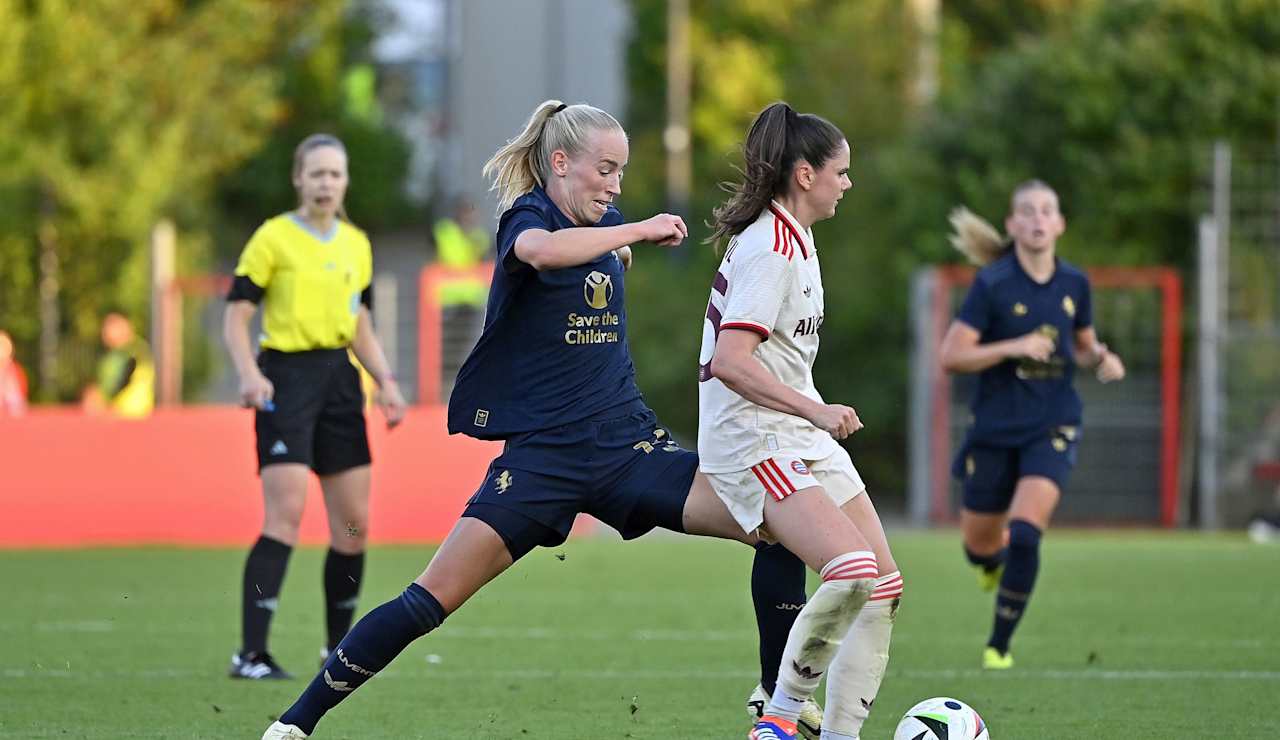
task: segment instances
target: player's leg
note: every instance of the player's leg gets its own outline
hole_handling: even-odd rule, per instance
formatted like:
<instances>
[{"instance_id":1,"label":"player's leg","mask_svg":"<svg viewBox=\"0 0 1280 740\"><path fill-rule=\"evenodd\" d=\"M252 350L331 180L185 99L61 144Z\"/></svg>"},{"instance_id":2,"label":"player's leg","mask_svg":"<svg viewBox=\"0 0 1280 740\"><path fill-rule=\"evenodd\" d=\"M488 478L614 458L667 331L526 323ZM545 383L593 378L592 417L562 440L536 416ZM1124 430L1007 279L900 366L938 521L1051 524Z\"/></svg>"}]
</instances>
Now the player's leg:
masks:
<instances>
[{"instance_id":1,"label":"player's leg","mask_svg":"<svg viewBox=\"0 0 1280 740\"><path fill-rule=\"evenodd\" d=\"M770 483L772 494L764 499L764 520L770 534L820 574L823 581L798 615L788 638L778 676L777 687L770 700L768 713L750 736L763 737L778 730L791 731L807 700L811 697L854 622L873 591L878 573L875 557L865 536L816 482L802 463L794 468L785 459L782 466L771 460L761 464L770 466L761 481ZM770 723L771 717L783 721Z\"/></svg>"},{"instance_id":2,"label":"player's leg","mask_svg":"<svg viewBox=\"0 0 1280 740\"><path fill-rule=\"evenodd\" d=\"M1039 476L1027 476L1019 480L1009 512L1009 534L1008 557L1000 581L993 627L988 646L1003 656L1008 656L1011 637L1024 614L1032 593L1039 570L1041 534L1047 527L1060 497L1060 489L1053 480Z\"/></svg>"},{"instance_id":3,"label":"player's leg","mask_svg":"<svg viewBox=\"0 0 1280 740\"><path fill-rule=\"evenodd\" d=\"M259 471L264 499L264 518L262 534L246 561L243 583L243 618L244 640L241 652L232 658L231 676L246 678L288 678L288 674L279 669L266 649L268 630L276 607L290 552L296 543L302 518L309 476L314 465L314 444L317 421L324 403L324 379L328 374L328 369L311 354L296 356L269 350L258 357L259 368L275 387L272 410L255 410L255 430Z\"/></svg>"},{"instance_id":4,"label":"player's leg","mask_svg":"<svg viewBox=\"0 0 1280 740\"><path fill-rule=\"evenodd\" d=\"M422 574L399 595L374 609L359 620L327 659L320 672L297 700L263 738L291 737L283 733L295 728L302 733L310 734L323 715L384 668L413 641L435 629L473 594L512 564L513 559L503 538L488 523L465 515L455 526Z\"/></svg>"},{"instance_id":5,"label":"player's leg","mask_svg":"<svg viewBox=\"0 0 1280 740\"><path fill-rule=\"evenodd\" d=\"M871 499L859 477L856 484L861 493L847 501L841 508L867 540L876 557L878 574L872 595L857 617L851 629L828 670L826 704L821 737L825 740L849 740L857 737L875 702L888 662L892 630L903 591L903 579L894 559L880 519ZM829 476L823 483L834 486Z\"/></svg>"},{"instance_id":6,"label":"player's leg","mask_svg":"<svg viewBox=\"0 0 1280 740\"><path fill-rule=\"evenodd\" d=\"M370 466L366 464L320 477L326 507L331 543L325 558L323 577L327 637L324 656L332 651L351 627L364 572L369 512Z\"/></svg>"},{"instance_id":7,"label":"player's leg","mask_svg":"<svg viewBox=\"0 0 1280 740\"><path fill-rule=\"evenodd\" d=\"M344 353L336 353L333 358L322 410L316 422L314 441L314 469L320 479L325 500L331 544L326 556L323 575L327 640L322 654L325 659L350 628L356 609L365 563L371 478L371 459L363 410L364 399L358 372Z\"/></svg>"},{"instance_id":8,"label":"player's leg","mask_svg":"<svg viewBox=\"0 0 1280 740\"><path fill-rule=\"evenodd\" d=\"M979 586L985 591L993 591L997 585L1006 556L1005 516L1017 481L1017 450L967 445L957 457L953 472L961 479L963 492L961 515L961 527L964 552L969 563L976 569Z\"/></svg>"},{"instance_id":9,"label":"player's leg","mask_svg":"<svg viewBox=\"0 0 1280 740\"><path fill-rule=\"evenodd\" d=\"M264 504L264 516L261 534L250 550L245 562L242 580L242 641L240 649L232 658L229 676L235 678L258 679L282 679L291 677L275 661L268 651L268 639L271 622L277 608L279 596L293 547L296 543L303 513L310 469L304 463L277 463L263 467L260 473Z\"/></svg>"},{"instance_id":10,"label":"player's leg","mask_svg":"<svg viewBox=\"0 0 1280 740\"><path fill-rule=\"evenodd\" d=\"M408 644L436 628L482 587L535 547L563 542L577 513L574 484L561 478L505 467L515 446L508 443L507 451L491 465L483 483L422 574L399 595L363 616L343 638L304 693L264 737L290 737L281 733L292 727L309 734L322 715L391 662Z\"/></svg>"},{"instance_id":11,"label":"player's leg","mask_svg":"<svg viewBox=\"0 0 1280 740\"><path fill-rule=\"evenodd\" d=\"M778 672L787 638L798 614L807 601L806 582L807 571L803 562L781 544L760 542L756 546L751 573L750 586L759 637L760 685L748 700L748 708L758 719L775 689Z\"/></svg>"}]
</instances>

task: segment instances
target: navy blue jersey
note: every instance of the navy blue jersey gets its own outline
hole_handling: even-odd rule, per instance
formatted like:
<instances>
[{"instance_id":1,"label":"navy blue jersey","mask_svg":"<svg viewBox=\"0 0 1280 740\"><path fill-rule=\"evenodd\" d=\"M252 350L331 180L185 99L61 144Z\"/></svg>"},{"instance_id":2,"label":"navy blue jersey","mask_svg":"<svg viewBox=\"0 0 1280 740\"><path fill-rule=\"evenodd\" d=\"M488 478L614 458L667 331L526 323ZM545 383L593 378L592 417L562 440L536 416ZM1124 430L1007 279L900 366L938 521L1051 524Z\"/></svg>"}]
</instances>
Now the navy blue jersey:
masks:
<instances>
[{"instance_id":1,"label":"navy blue jersey","mask_svg":"<svg viewBox=\"0 0 1280 740\"><path fill-rule=\"evenodd\" d=\"M1056 342L1056 349L1046 363L1022 358L1007 360L981 372L972 406L974 423L969 433L970 442L999 446L1019 446L1061 425L1079 425L1083 406L1074 387L1074 332L1092 325L1091 294L1087 276L1076 267L1057 259L1053 276L1046 284L1037 283L1024 271L1011 248L1007 254L980 270L956 318L980 332L980 343L985 344L1019 337L1038 330Z\"/></svg>"},{"instance_id":2,"label":"navy blue jersey","mask_svg":"<svg viewBox=\"0 0 1280 740\"><path fill-rule=\"evenodd\" d=\"M521 232L533 228L554 231L575 226L538 186L501 215L496 241L497 257L482 335L461 368L448 405L448 430L483 439L504 439L519 433L544 430L581 420L641 398L627 343L623 267L612 251L587 264L539 272L517 258L514 245ZM613 226L623 223L621 212L611 206L597 226Z\"/></svg>"}]
</instances>

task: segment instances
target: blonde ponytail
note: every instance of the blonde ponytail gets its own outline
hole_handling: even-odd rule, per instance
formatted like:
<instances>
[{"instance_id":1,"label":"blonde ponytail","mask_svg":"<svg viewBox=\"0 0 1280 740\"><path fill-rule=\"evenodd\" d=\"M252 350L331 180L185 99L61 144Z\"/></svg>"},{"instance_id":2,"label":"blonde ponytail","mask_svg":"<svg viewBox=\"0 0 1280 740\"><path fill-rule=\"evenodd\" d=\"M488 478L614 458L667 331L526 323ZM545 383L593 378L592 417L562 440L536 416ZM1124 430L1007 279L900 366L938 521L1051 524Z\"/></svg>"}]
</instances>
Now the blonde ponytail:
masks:
<instances>
[{"instance_id":1,"label":"blonde ponytail","mask_svg":"<svg viewBox=\"0 0 1280 740\"><path fill-rule=\"evenodd\" d=\"M1010 244L991 224L968 209L962 206L952 210L948 218L953 230L949 238L950 243L974 264L981 267L990 263L1000 256L1009 248Z\"/></svg>"},{"instance_id":2,"label":"blonde ponytail","mask_svg":"<svg viewBox=\"0 0 1280 740\"><path fill-rule=\"evenodd\" d=\"M558 100L546 100L536 107L522 131L497 151L482 168L483 177L493 180L490 190L498 193L498 213L507 210L517 198L531 191L536 186L546 186L551 167L550 158L553 151L562 150L571 156L584 152L589 134L594 130L623 129L617 120L605 111L586 104L567 105Z\"/></svg>"}]
</instances>

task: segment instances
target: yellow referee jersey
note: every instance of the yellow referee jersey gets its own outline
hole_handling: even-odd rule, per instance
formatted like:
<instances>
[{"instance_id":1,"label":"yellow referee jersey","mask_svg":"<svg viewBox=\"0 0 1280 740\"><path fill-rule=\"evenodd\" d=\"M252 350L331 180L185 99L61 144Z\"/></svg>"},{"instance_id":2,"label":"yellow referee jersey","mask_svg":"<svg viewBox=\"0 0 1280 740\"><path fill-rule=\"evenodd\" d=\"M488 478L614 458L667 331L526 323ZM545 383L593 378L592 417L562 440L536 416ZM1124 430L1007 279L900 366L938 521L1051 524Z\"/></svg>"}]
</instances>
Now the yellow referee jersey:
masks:
<instances>
[{"instance_id":1,"label":"yellow referee jersey","mask_svg":"<svg viewBox=\"0 0 1280 740\"><path fill-rule=\"evenodd\" d=\"M262 347L286 352L347 347L354 337L362 292L370 286L372 275L371 245L365 233L351 224L337 220L330 234L317 235L296 214L286 213L270 219L257 229L245 247L235 271L236 276L245 276L264 291Z\"/></svg>"}]
</instances>

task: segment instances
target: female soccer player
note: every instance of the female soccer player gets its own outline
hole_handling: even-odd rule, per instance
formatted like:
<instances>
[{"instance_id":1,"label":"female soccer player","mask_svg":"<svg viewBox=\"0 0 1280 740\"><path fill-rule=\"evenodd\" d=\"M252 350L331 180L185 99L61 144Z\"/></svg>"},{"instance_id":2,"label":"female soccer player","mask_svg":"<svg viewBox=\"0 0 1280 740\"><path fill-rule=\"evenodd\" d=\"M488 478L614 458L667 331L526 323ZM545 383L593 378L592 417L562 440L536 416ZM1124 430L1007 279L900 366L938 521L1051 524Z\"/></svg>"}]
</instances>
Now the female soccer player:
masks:
<instances>
[{"instance_id":1,"label":"female soccer player","mask_svg":"<svg viewBox=\"0 0 1280 740\"><path fill-rule=\"evenodd\" d=\"M870 497L848 454L837 442L863 427L853 407L824 402L811 377L824 315L824 292L811 225L833 216L849 181L850 146L838 128L814 114L799 114L780 101L765 108L752 123L744 144L745 174L729 199L715 211L713 240L731 238L711 287L701 352L699 450L701 468L744 532L754 532L763 524L768 534L822 576L822 584L799 612L785 643L775 691L749 738L763 740L796 736L798 715L825 673L828 677L827 703L820 737L832 740L856 738L877 692L887 662L890 634L903 583Z\"/></svg>"},{"instance_id":2,"label":"female soccer player","mask_svg":"<svg viewBox=\"0 0 1280 740\"><path fill-rule=\"evenodd\" d=\"M242 647L232 658L232 678L267 679L289 678L267 651L268 630L303 514L309 471L319 475L328 515L331 541L324 568L328 652L334 648L351 625L364 564L370 481L370 458L358 371L347 356L349 347L380 386L380 401L390 427L401 422L407 407L371 325L371 246L365 234L345 220L342 206L349 179L345 146L335 137L319 134L304 139L295 150L292 178L299 197L299 208L266 221L253 235L240 257L224 317L224 339L239 376L240 403L255 410L258 461L264 499L264 529L249 553L243 576ZM264 302L261 351L255 363L247 327L260 302Z\"/></svg>"},{"instance_id":3,"label":"female soccer player","mask_svg":"<svg viewBox=\"0 0 1280 740\"><path fill-rule=\"evenodd\" d=\"M448 410L449 432L506 441L460 518L423 573L397 597L371 611L352 628L299 699L266 732L263 739L307 737L325 713L387 665L414 640L436 628L478 590L535 547L562 544L577 513L589 513L631 539L657 527L754 543L755 537L742 531L697 471L697 455L676 445L641 398L627 344L623 273L634 242L677 247L688 233L678 216L661 214L640 222L626 222L614 205L630 151L626 134L612 115L591 106L550 100L538 105L523 130L485 164L503 211L496 236L497 256L483 333L459 373Z\"/></svg>"},{"instance_id":4,"label":"female soccer player","mask_svg":"<svg viewBox=\"0 0 1280 740\"><path fill-rule=\"evenodd\" d=\"M1039 545L1075 461L1083 406L1072 384L1075 365L1094 369L1100 382L1120 381L1126 373L1121 359L1099 342L1092 321L1090 283L1083 272L1055 256L1056 241L1066 229L1055 191L1040 180L1030 180L1014 189L1004 239L987 223L964 208L952 213L953 244L981 267L955 321L950 326L941 346L941 365L952 373L979 373L978 388L972 403L973 423L952 468L964 486L961 519L965 551L986 591L998 586L993 630L983 655L984 669L1007 669L1014 665L1008 644L1031 595L1039 565Z\"/></svg>"}]
</instances>

